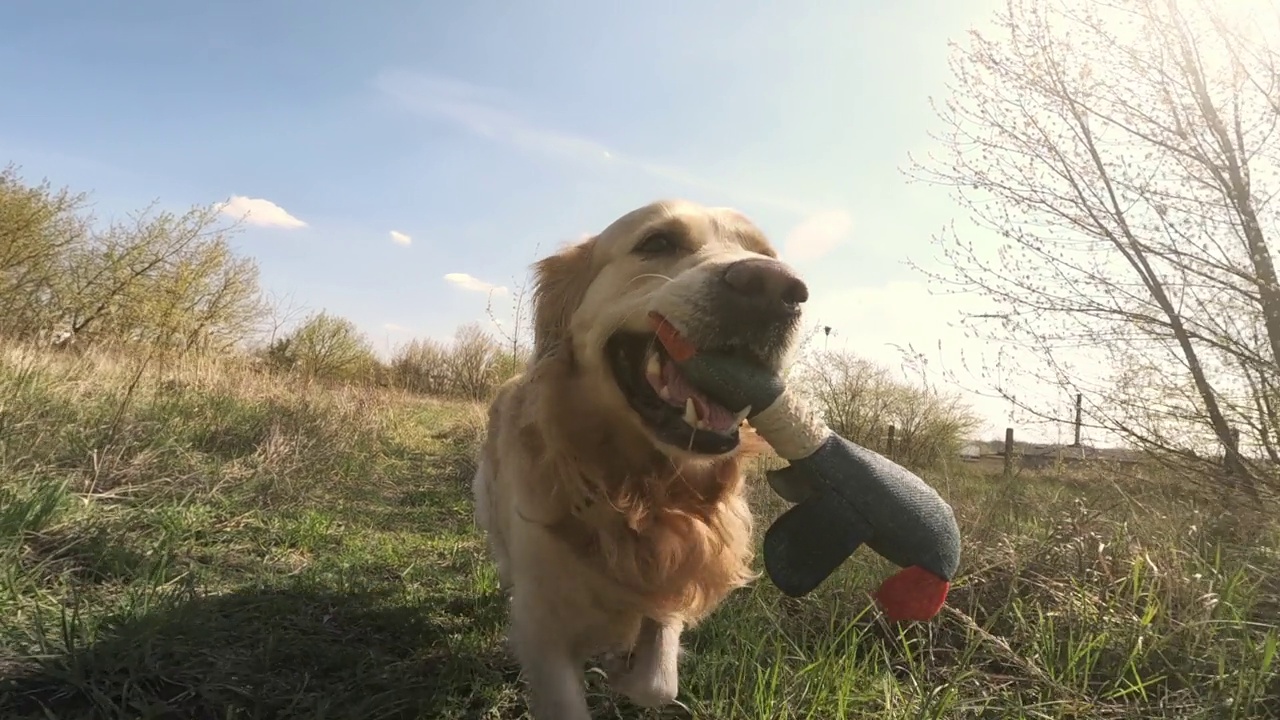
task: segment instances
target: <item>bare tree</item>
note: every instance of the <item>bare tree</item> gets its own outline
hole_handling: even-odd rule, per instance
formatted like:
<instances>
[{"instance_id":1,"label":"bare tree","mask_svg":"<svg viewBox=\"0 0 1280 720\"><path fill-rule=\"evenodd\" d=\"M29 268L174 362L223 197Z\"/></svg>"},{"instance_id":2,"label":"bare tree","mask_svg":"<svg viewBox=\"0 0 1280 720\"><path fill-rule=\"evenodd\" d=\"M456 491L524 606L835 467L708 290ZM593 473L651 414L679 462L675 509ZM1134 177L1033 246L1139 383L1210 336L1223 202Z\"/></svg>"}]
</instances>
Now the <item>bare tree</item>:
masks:
<instances>
[{"instance_id":1,"label":"bare tree","mask_svg":"<svg viewBox=\"0 0 1280 720\"><path fill-rule=\"evenodd\" d=\"M307 317L308 309L305 305L295 302L291 295L278 296L268 291L264 298L264 311L257 329L257 341L268 349L284 336L286 329L296 325Z\"/></svg>"},{"instance_id":2,"label":"bare tree","mask_svg":"<svg viewBox=\"0 0 1280 720\"><path fill-rule=\"evenodd\" d=\"M915 167L925 179L951 186L977 227L968 238L953 230L938 237L946 265L933 279L988 298L992 306L967 318L973 330L1010 348L990 371L996 391L1033 413L1058 419L1056 411L1017 398L1016 388L1047 384L1086 395L1093 424L1118 434L1164 460L1205 471L1226 465L1228 478L1251 493L1276 482L1280 424L1280 290L1269 244L1277 238L1276 192L1280 190L1280 75L1276 58L1280 14L1236 18L1205 0L1010 0L990 33L972 32L967 45L954 45L954 88L942 109L944 157Z\"/></svg>"},{"instance_id":3,"label":"bare tree","mask_svg":"<svg viewBox=\"0 0 1280 720\"><path fill-rule=\"evenodd\" d=\"M532 345L534 333L532 299L527 282L513 280L513 291L510 296L511 318L509 325L504 323L495 312L493 291L490 292L486 306L486 314L500 338L505 349L501 353L499 373L500 380L504 380L522 371L532 352ZM538 246L534 245L534 256L538 255Z\"/></svg>"},{"instance_id":4,"label":"bare tree","mask_svg":"<svg viewBox=\"0 0 1280 720\"><path fill-rule=\"evenodd\" d=\"M489 397L501 379L499 375L500 365L500 346L493 336L483 330L478 323L467 323L458 328L448 354L448 363L451 391L452 395L474 400L483 400Z\"/></svg>"},{"instance_id":5,"label":"bare tree","mask_svg":"<svg viewBox=\"0 0 1280 720\"><path fill-rule=\"evenodd\" d=\"M446 396L451 390L451 364L450 349L439 342L429 339L414 339L398 349L390 361L390 368L394 382L398 387L413 392L436 396Z\"/></svg>"}]
</instances>

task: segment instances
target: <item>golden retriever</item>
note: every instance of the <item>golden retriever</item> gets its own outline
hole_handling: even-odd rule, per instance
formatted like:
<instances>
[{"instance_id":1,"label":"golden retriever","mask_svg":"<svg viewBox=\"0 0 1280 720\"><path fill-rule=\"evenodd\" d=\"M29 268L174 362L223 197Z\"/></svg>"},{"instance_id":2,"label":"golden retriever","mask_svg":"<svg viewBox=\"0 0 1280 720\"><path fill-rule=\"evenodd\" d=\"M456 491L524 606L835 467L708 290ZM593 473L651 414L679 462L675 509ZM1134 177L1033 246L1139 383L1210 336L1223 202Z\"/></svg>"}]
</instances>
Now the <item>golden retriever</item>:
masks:
<instances>
[{"instance_id":1,"label":"golden retriever","mask_svg":"<svg viewBox=\"0 0 1280 720\"><path fill-rule=\"evenodd\" d=\"M612 687L640 706L663 706L677 697L680 633L715 609L731 591L754 579L752 525L739 463L764 446L740 418L689 386L655 338L652 318L663 317L699 348L735 352L777 369L793 347L808 289L796 273L780 261L762 232L739 212L681 201L654 202L622 216L597 235L536 263L533 299L534 349L525 372L501 386L489 409L487 434L473 482L476 522L482 528L503 589L511 595L509 639L529 689L529 707L535 720L589 720L582 665L593 657L614 658L606 667Z\"/></svg>"}]
</instances>

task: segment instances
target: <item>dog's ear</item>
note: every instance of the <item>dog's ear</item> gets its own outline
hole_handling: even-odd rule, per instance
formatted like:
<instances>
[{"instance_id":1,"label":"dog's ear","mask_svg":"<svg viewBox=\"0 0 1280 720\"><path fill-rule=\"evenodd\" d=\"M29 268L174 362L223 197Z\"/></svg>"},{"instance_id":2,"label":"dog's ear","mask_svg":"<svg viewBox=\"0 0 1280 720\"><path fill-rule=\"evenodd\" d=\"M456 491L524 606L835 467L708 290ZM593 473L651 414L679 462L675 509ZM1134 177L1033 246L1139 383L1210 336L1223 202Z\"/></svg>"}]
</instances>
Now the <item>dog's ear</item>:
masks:
<instances>
[{"instance_id":1,"label":"dog's ear","mask_svg":"<svg viewBox=\"0 0 1280 720\"><path fill-rule=\"evenodd\" d=\"M534 359L542 359L550 354L569 339L569 327L572 315L581 302L594 277L592 266L592 257L595 246L594 237L541 260L534 265L533 317L534 331Z\"/></svg>"}]
</instances>

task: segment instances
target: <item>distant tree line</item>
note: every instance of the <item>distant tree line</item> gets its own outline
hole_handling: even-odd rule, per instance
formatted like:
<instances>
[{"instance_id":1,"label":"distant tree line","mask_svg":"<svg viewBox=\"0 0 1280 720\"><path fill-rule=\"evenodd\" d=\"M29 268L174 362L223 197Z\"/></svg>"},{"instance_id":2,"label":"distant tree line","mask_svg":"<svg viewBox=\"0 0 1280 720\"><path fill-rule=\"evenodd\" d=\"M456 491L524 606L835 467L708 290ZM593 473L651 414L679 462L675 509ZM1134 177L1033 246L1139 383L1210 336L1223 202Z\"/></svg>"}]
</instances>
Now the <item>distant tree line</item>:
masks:
<instances>
[{"instance_id":1,"label":"distant tree line","mask_svg":"<svg viewBox=\"0 0 1280 720\"><path fill-rule=\"evenodd\" d=\"M424 395L482 401L525 366L531 339L526 293L521 288L512 297L514 322L509 328L495 321L496 335L471 322L459 328L451 342L415 338L381 359L369 340L352 321L323 310L303 314L272 299L261 288L257 263L235 252L229 242L239 227L222 222L216 205L194 208L182 214L146 210L126 220L99 224L87 210L86 195L52 187L47 181L29 186L11 165L0 176L0 339L73 351L146 349L171 355L237 354L264 371L321 381L375 385ZM886 427L896 426L895 457L910 466L929 466L953 456L977 425L969 409L952 396L892 378L886 370L845 352L805 356L792 380L807 391L838 432L869 447L883 450Z\"/></svg>"},{"instance_id":2,"label":"distant tree line","mask_svg":"<svg viewBox=\"0 0 1280 720\"><path fill-rule=\"evenodd\" d=\"M178 213L148 209L121 220L99 223L89 210L88 195L48 183L27 184L14 165L0 171L0 337L11 341L75 350L144 347L177 355L238 353L270 370L334 381L377 384L433 395L482 400L523 365L524 343L521 337L498 337L474 322L460 327L452 344L418 339L398 348L387 362L379 358L367 336L351 321L321 309L292 322L294 312L271 300L261 286L257 262L235 252L230 242L239 228L222 220L215 204Z\"/></svg>"}]
</instances>

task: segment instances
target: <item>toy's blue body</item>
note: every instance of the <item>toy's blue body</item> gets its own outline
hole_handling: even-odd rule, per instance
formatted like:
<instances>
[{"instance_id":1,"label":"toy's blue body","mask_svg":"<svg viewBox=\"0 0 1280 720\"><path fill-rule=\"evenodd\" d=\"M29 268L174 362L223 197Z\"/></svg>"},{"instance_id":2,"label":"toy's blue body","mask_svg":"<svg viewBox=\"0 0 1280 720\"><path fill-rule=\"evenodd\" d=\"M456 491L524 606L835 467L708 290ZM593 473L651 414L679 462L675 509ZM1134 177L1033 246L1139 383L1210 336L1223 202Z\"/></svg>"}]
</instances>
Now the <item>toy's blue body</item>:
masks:
<instances>
[{"instance_id":1,"label":"toy's blue body","mask_svg":"<svg viewBox=\"0 0 1280 720\"><path fill-rule=\"evenodd\" d=\"M803 596L821 583L863 543L899 567L910 568L884 584L879 595L889 614L906 619L926 619L938 611L960 560L960 533L950 506L923 480L890 460L834 434L791 396L781 378L737 357L689 352L675 359L685 377L709 397L734 412L750 407L747 417L755 429L791 464L769 474L770 484L779 495L796 504L777 519L766 533L764 547L766 568L772 581L787 595Z\"/></svg>"},{"instance_id":2,"label":"toy's blue body","mask_svg":"<svg viewBox=\"0 0 1280 720\"><path fill-rule=\"evenodd\" d=\"M950 507L920 478L887 459L832 433L812 455L792 460L787 467L770 473L770 485L787 500L798 503L775 521L765 536L765 561L771 577L783 591L795 596L811 591L862 544L900 567L919 566L948 581L959 566L959 532Z\"/></svg>"}]
</instances>

